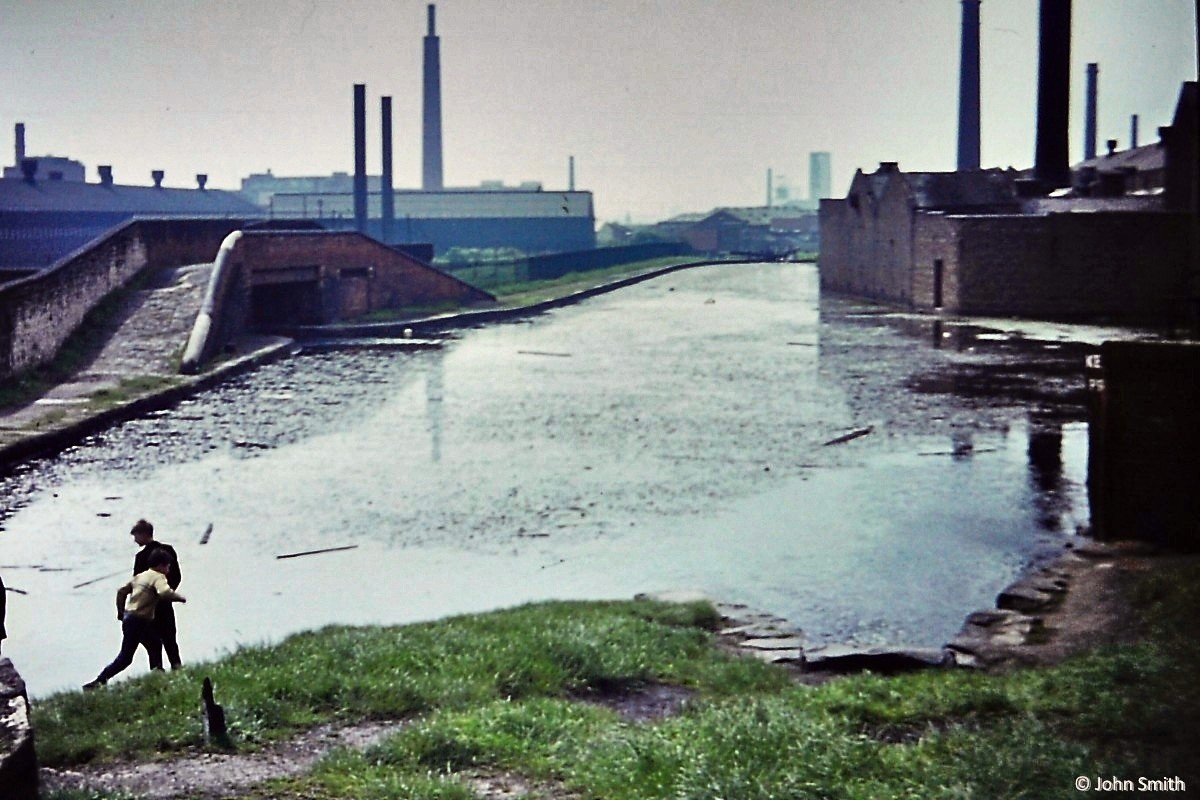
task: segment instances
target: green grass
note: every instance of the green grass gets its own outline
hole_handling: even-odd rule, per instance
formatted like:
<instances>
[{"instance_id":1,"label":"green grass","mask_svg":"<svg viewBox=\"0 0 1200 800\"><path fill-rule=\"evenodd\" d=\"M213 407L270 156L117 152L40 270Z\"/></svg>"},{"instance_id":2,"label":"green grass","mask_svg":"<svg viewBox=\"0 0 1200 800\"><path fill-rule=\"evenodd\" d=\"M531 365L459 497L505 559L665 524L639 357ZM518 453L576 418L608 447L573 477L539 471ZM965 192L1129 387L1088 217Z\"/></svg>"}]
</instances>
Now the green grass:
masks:
<instances>
[{"instance_id":1,"label":"green grass","mask_svg":"<svg viewBox=\"0 0 1200 800\"><path fill-rule=\"evenodd\" d=\"M201 675L211 674L242 747L327 719L406 718L399 732L363 752L335 751L305 777L274 782L261 797L457 799L473 797L469 776L509 771L581 799L716 798L948 798L1077 798L1076 776L1177 777L1200 786L1200 761L1193 743L1200 720L1200 687L1194 678L1200 610L1200 567L1187 564L1159 571L1130 585L1131 624L1144 633L1141 644L1097 650L1052 667L1011 669L998 675L964 670L932 671L895 677L857 675L814 687L796 685L781 671L748 659L723 657L711 645L712 609L703 605L676 607L644 603L550 603L399 628L332 628L291 638L277 647L250 650L178 674L143 677L96 693L60 695L39 703L34 716L42 762L53 766L128 753L142 756L200 744L193 702ZM659 721L635 723L579 697L652 681L690 686L697 694L682 714Z\"/></svg>"},{"instance_id":2,"label":"green grass","mask_svg":"<svg viewBox=\"0 0 1200 800\"><path fill-rule=\"evenodd\" d=\"M560 297L624 278L644 274L675 265L695 262L698 258L692 257L665 257L582 272L570 272L556 279L537 281L520 281L498 282L488 289L504 307L518 307Z\"/></svg>"}]
</instances>

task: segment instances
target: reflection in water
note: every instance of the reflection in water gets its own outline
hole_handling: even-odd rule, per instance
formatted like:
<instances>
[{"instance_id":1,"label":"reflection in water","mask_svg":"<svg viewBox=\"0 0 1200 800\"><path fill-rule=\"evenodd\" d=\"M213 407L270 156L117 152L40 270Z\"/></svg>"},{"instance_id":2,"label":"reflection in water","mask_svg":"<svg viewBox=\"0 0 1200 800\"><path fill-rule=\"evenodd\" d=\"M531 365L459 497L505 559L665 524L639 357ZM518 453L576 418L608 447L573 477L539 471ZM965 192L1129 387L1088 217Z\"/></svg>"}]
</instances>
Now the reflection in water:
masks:
<instances>
[{"instance_id":1,"label":"reflection in water","mask_svg":"<svg viewBox=\"0 0 1200 800\"><path fill-rule=\"evenodd\" d=\"M441 454L444 410L443 403L444 353L439 349L429 361L425 371L426 393L426 410L430 432L431 446L431 462L436 463L441 462Z\"/></svg>"},{"instance_id":2,"label":"reflection in water","mask_svg":"<svg viewBox=\"0 0 1200 800\"><path fill-rule=\"evenodd\" d=\"M1037 521L1045 530L1058 531L1062 529L1062 516L1068 509L1068 502L1064 496L1063 453L1063 432L1061 422L1047 419L1039 419L1031 415L1027 453L1031 486L1035 492L1035 505L1038 511Z\"/></svg>"}]
</instances>

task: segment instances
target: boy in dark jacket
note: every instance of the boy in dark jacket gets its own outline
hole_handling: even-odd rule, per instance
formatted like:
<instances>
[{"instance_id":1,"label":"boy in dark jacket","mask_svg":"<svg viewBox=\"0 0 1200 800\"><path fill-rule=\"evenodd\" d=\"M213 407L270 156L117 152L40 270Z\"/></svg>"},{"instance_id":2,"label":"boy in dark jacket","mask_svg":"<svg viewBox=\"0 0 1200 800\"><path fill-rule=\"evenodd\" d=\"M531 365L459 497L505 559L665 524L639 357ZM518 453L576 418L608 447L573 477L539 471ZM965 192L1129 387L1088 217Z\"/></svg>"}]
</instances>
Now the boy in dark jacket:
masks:
<instances>
[{"instance_id":1,"label":"boy in dark jacket","mask_svg":"<svg viewBox=\"0 0 1200 800\"><path fill-rule=\"evenodd\" d=\"M176 551L168 544L154 540L154 525L143 519L139 519L130 530L135 542L141 547L135 557L133 573L136 575L150 568L149 557L155 550L164 550L171 556L170 569L166 576L171 589L177 590L181 582L181 572ZM169 603L161 604L155 614L154 624L172 670L182 665L177 639L177 629L173 606Z\"/></svg>"}]
</instances>

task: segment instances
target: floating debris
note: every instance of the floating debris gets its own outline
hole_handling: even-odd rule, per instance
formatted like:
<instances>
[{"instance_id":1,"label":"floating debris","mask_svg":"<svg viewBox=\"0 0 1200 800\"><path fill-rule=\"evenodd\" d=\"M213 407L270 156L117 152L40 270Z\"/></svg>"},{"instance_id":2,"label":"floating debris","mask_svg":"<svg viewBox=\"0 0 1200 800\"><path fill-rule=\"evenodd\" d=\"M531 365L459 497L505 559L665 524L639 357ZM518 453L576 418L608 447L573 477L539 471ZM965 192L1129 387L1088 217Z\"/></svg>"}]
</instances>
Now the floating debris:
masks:
<instances>
[{"instance_id":1,"label":"floating debris","mask_svg":"<svg viewBox=\"0 0 1200 800\"><path fill-rule=\"evenodd\" d=\"M356 549L359 545L349 545L347 546L342 546L285 554L276 556L277 559L287 559L305 556Z\"/></svg>"},{"instance_id":2,"label":"floating debris","mask_svg":"<svg viewBox=\"0 0 1200 800\"><path fill-rule=\"evenodd\" d=\"M836 437L823 443L822 446L829 446L844 443L872 433L873 431L873 426L868 426L850 432L841 436Z\"/></svg>"}]
</instances>

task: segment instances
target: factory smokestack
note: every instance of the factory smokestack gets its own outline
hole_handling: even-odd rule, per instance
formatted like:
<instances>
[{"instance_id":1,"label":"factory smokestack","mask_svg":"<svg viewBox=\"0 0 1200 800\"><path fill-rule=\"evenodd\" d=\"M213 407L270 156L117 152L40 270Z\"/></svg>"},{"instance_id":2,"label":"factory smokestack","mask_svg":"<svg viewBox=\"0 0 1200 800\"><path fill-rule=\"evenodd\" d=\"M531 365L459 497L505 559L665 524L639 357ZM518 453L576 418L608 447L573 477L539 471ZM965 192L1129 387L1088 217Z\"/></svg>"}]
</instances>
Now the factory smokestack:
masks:
<instances>
[{"instance_id":1,"label":"factory smokestack","mask_svg":"<svg viewBox=\"0 0 1200 800\"><path fill-rule=\"evenodd\" d=\"M1084 160L1090 160L1096 158L1097 134L1098 63L1088 63L1086 70L1086 99L1085 122L1084 151Z\"/></svg>"},{"instance_id":2,"label":"factory smokestack","mask_svg":"<svg viewBox=\"0 0 1200 800\"><path fill-rule=\"evenodd\" d=\"M1067 186L1071 180L1069 162L1069 122L1071 15L1071 0L1040 0L1039 21L1039 51L1036 149L1034 175L1044 191Z\"/></svg>"},{"instance_id":3,"label":"factory smokestack","mask_svg":"<svg viewBox=\"0 0 1200 800\"><path fill-rule=\"evenodd\" d=\"M568 191L575 191L575 160L573 155L569 157Z\"/></svg>"},{"instance_id":4,"label":"factory smokestack","mask_svg":"<svg viewBox=\"0 0 1200 800\"><path fill-rule=\"evenodd\" d=\"M1137 114L1131 115L1130 134L1130 148L1138 148L1138 124L1139 120Z\"/></svg>"},{"instance_id":5,"label":"factory smokestack","mask_svg":"<svg viewBox=\"0 0 1200 800\"><path fill-rule=\"evenodd\" d=\"M20 167L25 158L26 149L25 142L25 127L23 123L15 123L15 158L14 165Z\"/></svg>"},{"instance_id":6,"label":"factory smokestack","mask_svg":"<svg viewBox=\"0 0 1200 800\"><path fill-rule=\"evenodd\" d=\"M353 90L354 104L354 157L353 200L356 230L364 233L366 229L367 211L366 143L365 84L354 84Z\"/></svg>"},{"instance_id":7,"label":"factory smokestack","mask_svg":"<svg viewBox=\"0 0 1200 800\"><path fill-rule=\"evenodd\" d=\"M962 0L962 15L957 169L961 171L976 170L980 169L980 0Z\"/></svg>"},{"instance_id":8,"label":"factory smokestack","mask_svg":"<svg viewBox=\"0 0 1200 800\"><path fill-rule=\"evenodd\" d=\"M439 39L436 34L435 19L435 4L428 4L428 32L424 40L423 124L423 173L422 186L425 191L442 191L443 184Z\"/></svg>"},{"instance_id":9,"label":"factory smokestack","mask_svg":"<svg viewBox=\"0 0 1200 800\"><path fill-rule=\"evenodd\" d=\"M381 102L382 163L381 186L381 237L384 243L391 244L393 223L395 218L394 201L393 176L392 97L383 95Z\"/></svg>"},{"instance_id":10,"label":"factory smokestack","mask_svg":"<svg viewBox=\"0 0 1200 800\"><path fill-rule=\"evenodd\" d=\"M771 168L768 168L766 175L766 207L770 209L772 205L773 185L773 172Z\"/></svg>"}]
</instances>

